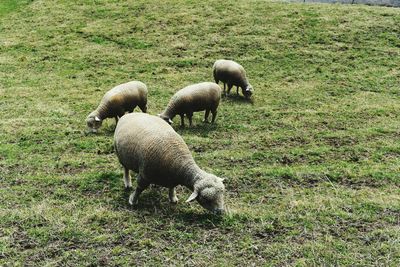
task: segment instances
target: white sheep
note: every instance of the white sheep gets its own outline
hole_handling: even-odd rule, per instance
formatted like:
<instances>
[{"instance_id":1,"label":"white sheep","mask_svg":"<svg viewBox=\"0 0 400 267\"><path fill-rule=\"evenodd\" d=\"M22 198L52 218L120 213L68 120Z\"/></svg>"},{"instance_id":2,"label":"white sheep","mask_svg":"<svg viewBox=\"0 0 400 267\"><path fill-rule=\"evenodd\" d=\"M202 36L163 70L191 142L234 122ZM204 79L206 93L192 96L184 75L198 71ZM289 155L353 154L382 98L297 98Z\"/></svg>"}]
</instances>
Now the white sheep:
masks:
<instances>
[{"instance_id":1,"label":"white sheep","mask_svg":"<svg viewBox=\"0 0 400 267\"><path fill-rule=\"evenodd\" d=\"M204 122L208 122L209 113L212 112L212 123L214 123L217 113L217 109L220 101L221 95L221 88L217 84L210 82L201 83L190 85L180 90L173 95L166 108L159 116L170 124L172 124L172 120L175 116L179 114L181 118L181 126L184 126L184 114L188 117L190 127L192 124L192 120L193 112L201 111L205 110Z\"/></svg>"},{"instance_id":2,"label":"white sheep","mask_svg":"<svg viewBox=\"0 0 400 267\"><path fill-rule=\"evenodd\" d=\"M243 67L235 61L229 60L220 59L215 62L213 66L213 73L214 79L217 84L222 81L224 85L224 94L226 95L230 93L231 88L235 85L237 88L237 94L239 94L238 91L239 87L241 87L243 95L247 98L250 98L253 92L253 88L246 77L246 73ZM226 84L228 88L226 93Z\"/></svg>"},{"instance_id":3,"label":"white sheep","mask_svg":"<svg viewBox=\"0 0 400 267\"><path fill-rule=\"evenodd\" d=\"M103 97L97 109L89 114L86 120L87 125L90 131L95 132L100 128L104 119L109 118L115 118L116 122L118 122L118 118L123 116L127 112L132 112L137 105L143 112L147 112L147 96L148 92L145 84L139 81L132 81L117 86L108 91Z\"/></svg>"},{"instance_id":4,"label":"white sheep","mask_svg":"<svg viewBox=\"0 0 400 267\"><path fill-rule=\"evenodd\" d=\"M141 113L132 113L124 116L120 119L117 125L114 136L114 144L117 156L124 169L124 180L126 188L131 188L131 178L128 170L132 170L138 173L137 180L137 189L130 195L129 202L132 205L137 204L139 195L145 189L151 184L156 184L169 188L169 198L172 203L177 203L178 199L174 188L178 185L184 185L193 192L186 202L192 201L196 199L204 208L216 213L223 213L224 209L224 186L221 178L201 170L195 162L186 144L179 134L177 134L171 126L159 117Z\"/></svg>"}]
</instances>

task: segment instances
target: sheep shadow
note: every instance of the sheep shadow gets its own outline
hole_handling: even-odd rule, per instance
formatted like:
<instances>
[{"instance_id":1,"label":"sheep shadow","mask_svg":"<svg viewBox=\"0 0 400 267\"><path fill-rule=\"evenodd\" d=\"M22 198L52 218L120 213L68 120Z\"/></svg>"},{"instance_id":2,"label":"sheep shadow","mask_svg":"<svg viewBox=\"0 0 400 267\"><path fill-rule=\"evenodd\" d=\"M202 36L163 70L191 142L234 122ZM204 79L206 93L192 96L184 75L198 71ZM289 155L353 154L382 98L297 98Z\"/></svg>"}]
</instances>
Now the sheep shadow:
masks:
<instances>
[{"instance_id":1,"label":"sheep shadow","mask_svg":"<svg viewBox=\"0 0 400 267\"><path fill-rule=\"evenodd\" d=\"M202 228L208 229L214 228L223 222L223 216L215 215L205 210L199 209L195 206L199 203L184 203L186 192L182 187L178 188L179 203L175 204L170 204L168 197L168 189L157 185L152 185L141 194L137 205L131 206L128 202L129 196L137 186L132 175L133 188L128 190L124 188L122 176L122 172L105 172L95 176L85 183L94 184L99 184L99 188L95 188L88 193L98 194L100 192L105 192L110 195L112 193L111 200L106 203L111 204L113 210L131 212L137 216L142 218L151 217L157 219L165 219L178 222L188 226L195 225ZM192 208L187 205L195 205Z\"/></svg>"},{"instance_id":2,"label":"sheep shadow","mask_svg":"<svg viewBox=\"0 0 400 267\"><path fill-rule=\"evenodd\" d=\"M140 217L145 218L150 218L160 220L166 220L190 227L193 226L199 227L205 229L212 229L222 224L224 220L223 216L215 215L205 210L188 207L188 205L200 205L197 203L190 204L181 199L177 204L172 204L168 202L168 196L167 191L159 190L154 188L142 193L137 206L131 206L126 204L126 209Z\"/></svg>"},{"instance_id":3,"label":"sheep shadow","mask_svg":"<svg viewBox=\"0 0 400 267\"><path fill-rule=\"evenodd\" d=\"M114 136L114 134L116 127L115 121L111 122L113 123L109 123L105 125L104 124L103 131L106 136Z\"/></svg>"},{"instance_id":4,"label":"sheep shadow","mask_svg":"<svg viewBox=\"0 0 400 267\"><path fill-rule=\"evenodd\" d=\"M239 94L238 96L236 93L232 93L230 94L225 96L224 94L222 97L222 102L234 102L240 104L246 105L247 104L254 105L255 99L254 101L254 97L252 97L248 99L241 95Z\"/></svg>"},{"instance_id":5,"label":"sheep shadow","mask_svg":"<svg viewBox=\"0 0 400 267\"><path fill-rule=\"evenodd\" d=\"M208 134L217 130L218 128L218 122L212 123L206 123L198 121L199 122L195 121L192 126L185 125L184 127L180 126L174 127L175 131L179 133L180 134L195 134L202 137L208 137Z\"/></svg>"}]
</instances>

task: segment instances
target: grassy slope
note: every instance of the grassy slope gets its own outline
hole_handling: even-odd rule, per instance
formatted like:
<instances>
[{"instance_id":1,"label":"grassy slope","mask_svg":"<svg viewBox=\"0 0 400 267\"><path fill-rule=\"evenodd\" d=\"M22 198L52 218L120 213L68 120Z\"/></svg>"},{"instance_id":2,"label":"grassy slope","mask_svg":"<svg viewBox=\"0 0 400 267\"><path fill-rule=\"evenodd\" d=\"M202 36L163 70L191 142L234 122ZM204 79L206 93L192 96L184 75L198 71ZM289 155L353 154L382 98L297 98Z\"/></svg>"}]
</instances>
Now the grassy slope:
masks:
<instances>
[{"instance_id":1,"label":"grassy slope","mask_svg":"<svg viewBox=\"0 0 400 267\"><path fill-rule=\"evenodd\" d=\"M15 263L71 265L176 264L204 265L212 260L215 265L263 264L340 265L400 264L400 195L399 184L400 162L400 104L399 100L400 68L400 9L361 6L284 4L255 1L227 1L202 4L197 1L78 1L41 1L37 0L0 19L0 265ZM203 212L198 205L181 203L190 193L181 187L178 191L181 201L177 206L168 205L166 189L153 188L143 193L140 208L135 211L127 205L127 193L123 191L122 170L112 150L113 120L108 121L99 135L83 135L85 117L94 108L105 91L122 82L134 79L144 81L150 89L149 112L155 114L161 111L174 91L191 83L211 80L211 65L217 58L232 58L243 64L256 91L253 106L235 97L223 100L215 126L200 124L201 114L195 114L195 127L177 130L187 142L200 166L226 178L227 201L232 213L224 218L215 218Z\"/></svg>"}]
</instances>

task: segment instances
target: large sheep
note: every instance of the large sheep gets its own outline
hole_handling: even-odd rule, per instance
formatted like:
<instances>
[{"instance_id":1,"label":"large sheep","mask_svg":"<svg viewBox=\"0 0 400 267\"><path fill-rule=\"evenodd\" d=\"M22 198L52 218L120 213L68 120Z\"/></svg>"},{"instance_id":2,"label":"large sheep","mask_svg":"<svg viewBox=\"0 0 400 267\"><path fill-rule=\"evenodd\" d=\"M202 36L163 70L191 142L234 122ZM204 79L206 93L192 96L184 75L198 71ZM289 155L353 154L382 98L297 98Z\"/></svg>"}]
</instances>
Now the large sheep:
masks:
<instances>
[{"instance_id":1,"label":"large sheep","mask_svg":"<svg viewBox=\"0 0 400 267\"><path fill-rule=\"evenodd\" d=\"M239 94L238 91L239 87L241 87L243 95L247 98L250 98L253 92L253 88L248 81L245 70L241 65L234 61L230 60L225 60L221 59L216 61L213 66L213 73L214 79L217 84L222 81L224 85L224 93L225 95L230 93L231 88L235 85L237 88L237 94ZM226 84L228 86L227 94L226 92Z\"/></svg>"},{"instance_id":2,"label":"large sheep","mask_svg":"<svg viewBox=\"0 0 400 267\"><path fill-rule=\"evenodd\" d=\"M195 84L186 87L182 89L175 93L169 102L165 110L159 116L170 124L172 124L172 120L175 116L179 114L181 118L181 126L184 126L184 115L186 114L189 120L189 124L192 125L192 120L193 112L201 111L205 110L204 122L208 122L209 114L211 110L212 116L212 122L214 122L217 114L217 109L221 96L221 88L217 84L209 82L205 82L201 83Z\"/></svg>"},{"instance_id":3,"label":"large sheep","mask_svg":"<svg viewBox=\"0 0 400 267\"><path fill-rule=\"evenodd\" d=\"M145 84L139 81L132 81L117 86L107 92L103 97L97 109L89 114L86 120L87 125L92 132L96 132L98 128L102 126L102 121L107 118L115 118L116 122L118 122L118 118L123 116L127 112L132 112L137 105L143 112L147 112L147 88Z\"/></svg>"},{"instance_id":4,"label":"large sheep","mask_svg":"<svg viewBox=\"0 0 400 267\"><path fill-rule=\"evenodd\" d=\"M132 205L137 204L139 195L145 189L151 184L156 184L169 188L169 198L172 203L176 203L178 200L176 196L175 187L178 185L184 185L193 192L186 202L192 201L196 199L204 208L216 213L222 213L224 210L224 186L221 178L201 170L195 162L186 144L179 134L177 134L171 126L159 117L141 113L132 113L124 116L120 119L117 125L114 136L114 144L117 155L120 162L124 168L124 180L126 189L131 187L131 178L129 174L129 169L138 173L137 180L137 189L130 195L129 202Z\"/></svg>"}]
</instances>

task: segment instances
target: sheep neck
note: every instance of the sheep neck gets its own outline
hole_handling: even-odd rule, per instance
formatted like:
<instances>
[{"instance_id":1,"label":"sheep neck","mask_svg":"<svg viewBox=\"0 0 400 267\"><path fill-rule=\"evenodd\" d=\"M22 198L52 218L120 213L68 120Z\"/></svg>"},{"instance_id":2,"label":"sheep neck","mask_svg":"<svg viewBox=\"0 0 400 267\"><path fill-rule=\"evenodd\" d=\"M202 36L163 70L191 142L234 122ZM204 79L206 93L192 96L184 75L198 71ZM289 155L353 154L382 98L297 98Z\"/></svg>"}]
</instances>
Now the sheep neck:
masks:
<instances>
[{"instance_id":1,"label":"sheep neck","mask_svg":"<svg viewBox=\"0 0 400 267\"><path fill-rule=\"evenodd\" d=\"M177 99L173 98L172 98L170 102L168 104L166 108L163 113L163 115L167 117L172 120L175 116L177 113Z\"/></svg>"},{"instance_id":2,"label":"sheep neck","mask_svg":"<svg viewBox=\"0 0 400 267\"><path fill-rule=\"evenodd\" d=\"M204 175L203 175L205 172L199 168L196 164L193 164L189 166L185 166L182 171L183 172L181 177L184 177L183 184L185 186L191 190L192 192L194 189L194 185L200 180L201 180Z\"/></svg>"},{"instance_id":3,"label":"sheep neck","mask_svg":"<svg viewBox=\"0 0 400 267\"><path fill-rule=\"evenodd\" d=\"M100 104L96 110L97 115L101 120L105 120L103 119L107 118L108 112L107 113L107 108L105 104L106 103L100 103Z\"/></svg>"},{"instance_id":4,"label":"sheep neck","mask_svg":"<svg viewBox=\"0 0 400 267\"><path fill-rule=\"evenodd\" d=\"M241 88L245 90L249 85L247 78L245 78L242 82L240 86Z\"/></svg>"}]
</instances>

